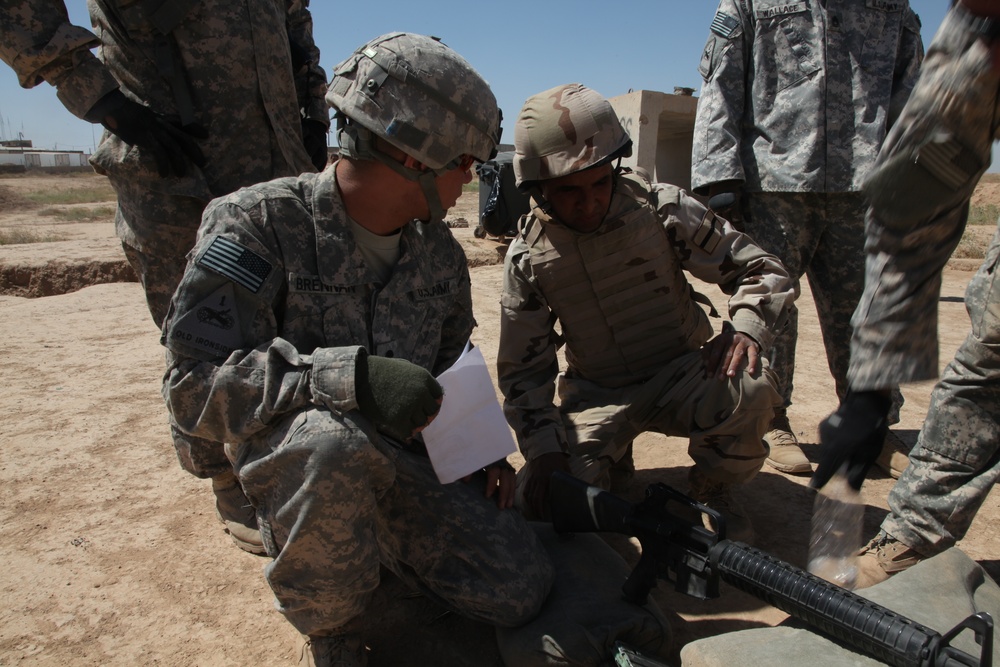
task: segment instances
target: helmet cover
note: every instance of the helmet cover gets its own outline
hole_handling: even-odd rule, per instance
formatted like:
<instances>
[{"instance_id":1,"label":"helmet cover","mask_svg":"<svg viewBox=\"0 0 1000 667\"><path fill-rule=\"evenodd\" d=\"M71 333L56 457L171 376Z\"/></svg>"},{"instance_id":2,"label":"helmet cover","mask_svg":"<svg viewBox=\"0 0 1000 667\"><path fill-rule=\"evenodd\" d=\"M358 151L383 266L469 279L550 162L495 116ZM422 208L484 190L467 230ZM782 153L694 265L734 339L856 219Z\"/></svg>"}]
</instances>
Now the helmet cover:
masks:
<instances>
[{"instance_id":1,"label":"helmet cover","mask_svg":"<svg viewBox=\"0 0 1000 667\"><path fill-rule=\"evenodd\" d=\"M515 155L513 163L517 187L526 187L538 181L556 178L587 169L615 158L631 154L631 139L624 129L609 101L593 90L574 83L555 87L530 97L523 106L515 124L514 137Z\"/></svg>"},{"instance_id":2,"label":"helmet cover","mask_svg":"<svg viewBox=\"0 0 1000 667\"><path fill-rule=\"evenodd\" d=\"M337 112L416 159L433 171L447 168L463 155L470 155L481 161L489 160L495 153L500 134L500 112L495 98L488 84L468 62L436 38L409 33L390 33L371 40L335 68L326 99ZM353 141L341 141L342 152L352 156Z\"/></svg>"}]
</instances>

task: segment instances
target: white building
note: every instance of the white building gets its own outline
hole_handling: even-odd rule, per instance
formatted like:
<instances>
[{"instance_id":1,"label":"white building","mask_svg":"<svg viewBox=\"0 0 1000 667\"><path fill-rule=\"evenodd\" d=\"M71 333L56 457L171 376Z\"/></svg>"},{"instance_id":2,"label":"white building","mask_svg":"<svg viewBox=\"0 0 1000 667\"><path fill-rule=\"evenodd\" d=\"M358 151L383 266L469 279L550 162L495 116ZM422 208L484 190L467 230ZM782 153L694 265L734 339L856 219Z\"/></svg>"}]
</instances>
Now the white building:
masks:
<instances>
[{"instance_id":1,"label":"white building","mask_svg":"<svg viewBox=\"0 0 1000 667\"><path fill-rule=\"evenodd\" d=\"M39 149L32 147L30 141L11 141L7 142L0 142L0 167L7 166L21 167L27 169L84 168L89 167L90 154L79 151L64 151Z\"/></svg>"}]
</instances>

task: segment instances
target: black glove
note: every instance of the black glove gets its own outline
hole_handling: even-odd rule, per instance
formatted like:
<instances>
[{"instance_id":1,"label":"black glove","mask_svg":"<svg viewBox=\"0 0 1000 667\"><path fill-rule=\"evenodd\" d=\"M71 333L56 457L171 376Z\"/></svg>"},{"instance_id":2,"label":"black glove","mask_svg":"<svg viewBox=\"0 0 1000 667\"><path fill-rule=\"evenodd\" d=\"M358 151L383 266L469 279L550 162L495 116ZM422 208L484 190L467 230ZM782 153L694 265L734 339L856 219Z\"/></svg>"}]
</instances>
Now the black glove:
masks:
<instances>
[{"instance_id":1,"label":"black glove","mask_svg":"<svg viewBox=\"0 0 1000 667\"><path fill-rule=\"evenodd\" d=\"M733 188L719 191L711 195L707 201L707 205L714 213L730 222L738 231L744 231L744 223L742 215L741 200L741 194L739 186L733 186Z\"/></svg>"},{"instance_id":2,"label":"black glove","mask_svg":"<svg viewBox=\"0 0 1000 667\"><path fill-rule=\"evenodd\" d=\"M309 118L302 118L302 126L303 144L312 162L318 171L322 171L326 166L328 161L327 138L328 128L319 121Z\"/></svg>"},{"instance_id":3,"label":"black glove","mask_svg":"<svg viewBox=\"0 0 1000 667\"><path fill-rule=\"evenodd\" d=\"M810 487L818 489L824 485L847 463L847 480L855 490L860 490L868 470L881 452L888 430L888 415L891 405L891 399L886 392L870 391L849 392L838 409L820 424L819 431L821 446L820 461L810 481Z\"/></svg>"},{"instance_id":4,"label":"black glove","mask_svg":"<svg viewBox=\"0 0 1000 667\"><path fill-rule=\"evenodd\" d=\"M443 391L440 385L428 371L408 361L374 356L367 356L357 362L355 391L360 412L374 424L377 429L401 441L409 440L418 428L425 426L430 418L438 412Z\"/></svg>"},{"instance_id":5,"label":"black glove","mask_svg":"<svg viewBox=\"0 0 1000 667\"><path fill-rule=\"evenodd\" d=\"M142 105L128 99L117 89L103 96L84 116L90 122L99 123L126 143L147 150L153 155L159 175L164 178L172 174L183 177L187 172L188 160L199 167L205 165L205 158L196 140L207 138L207 132L199 125L194 124L182 127L169 121L163 116Z\"/></svg>"}]
</instances>

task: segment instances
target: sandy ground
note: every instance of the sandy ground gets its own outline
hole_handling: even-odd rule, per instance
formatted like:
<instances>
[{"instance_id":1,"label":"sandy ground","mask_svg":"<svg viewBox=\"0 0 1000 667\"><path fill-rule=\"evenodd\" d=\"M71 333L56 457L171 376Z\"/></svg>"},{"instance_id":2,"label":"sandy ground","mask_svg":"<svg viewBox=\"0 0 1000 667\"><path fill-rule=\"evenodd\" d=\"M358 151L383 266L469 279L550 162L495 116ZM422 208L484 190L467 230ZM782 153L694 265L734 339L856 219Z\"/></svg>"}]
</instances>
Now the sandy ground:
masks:
<instances>
[{"instance_id":1,"label":"sandy ground","mask_svg":"<svg viewBox=\"0 0 1000 667\"><path fill-rule=\"evenodd\" d=\"M272 598L260 571L267 562L234 547L215 518L209 484L185 474L175 461L159 391L163 354L137 282L109 282L46 298L0 295L0 336L5 341L0 359L0 520L6 537L0 544L0 595L0 665L287 665L299 660L298 634L273 610ZM500 665L491 629L453 616L395 586L388 586L369 636L372 665ZM751 510L761 547L798 566L805 565L812 497L807 477L782 474L767 468L738 494ZM662 585L653 596L671 620L677 644L730 630L772 625L785 619L784 613L724 585L721 599L704 603L674 594ZM836 405L808 287L803 286L795 402L789 413L809 458L817 460L816 426ZM116 265L122 262L110 221L77 226L72 241L0 247L0 270L16 264L24 275L59 273L99 256ZM473 237L476 195L470 193L452 216L474 221L454 231L469 251L478 327L474 335L492 367L498 338L497 316L503 243ZM682 440L646 433L635 442L638 474L627 494L637 500L647 484L659 480L683 489L688 460ZM940 308L942 363L946 362L969 328L962 297L975 263L959 263L945 272ZM996 497L989 498L961 547L996 577L1000 572L1000 512ZM897 431L906 442L915 442L933 385L926 383L903 388L907 400ZM885 498L894 481L875 472L865 487L865 537L874 533L886 511ZM44 224L22 211L0 211L0 227ZM719 307L726 303L717 289L704 288ZM633 562L637 554L620 540L618 549Z\"/></svg>"}]
</instances>

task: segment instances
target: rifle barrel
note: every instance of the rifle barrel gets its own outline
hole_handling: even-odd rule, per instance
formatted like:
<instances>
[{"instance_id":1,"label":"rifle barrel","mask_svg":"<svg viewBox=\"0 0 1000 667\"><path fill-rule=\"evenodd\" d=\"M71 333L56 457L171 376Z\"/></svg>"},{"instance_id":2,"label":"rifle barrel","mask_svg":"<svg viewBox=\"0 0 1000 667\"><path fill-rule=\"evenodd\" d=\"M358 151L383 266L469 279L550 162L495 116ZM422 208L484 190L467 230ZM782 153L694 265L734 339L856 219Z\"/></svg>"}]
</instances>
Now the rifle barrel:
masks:
<instances>
[{"instance_id":1,"label":"rifle barrel","mask_svg":"<svg viewBox=\"0 0 1000 667\"><path fill-rule=\"evenodd\" d=\"M713 566L724 581L821 630L868 655L896 667L923 667L934 664L941 638L938 633L858 595L747 545L723 540L712 549L710 556Z\"/></svg>"}]
</instances>

